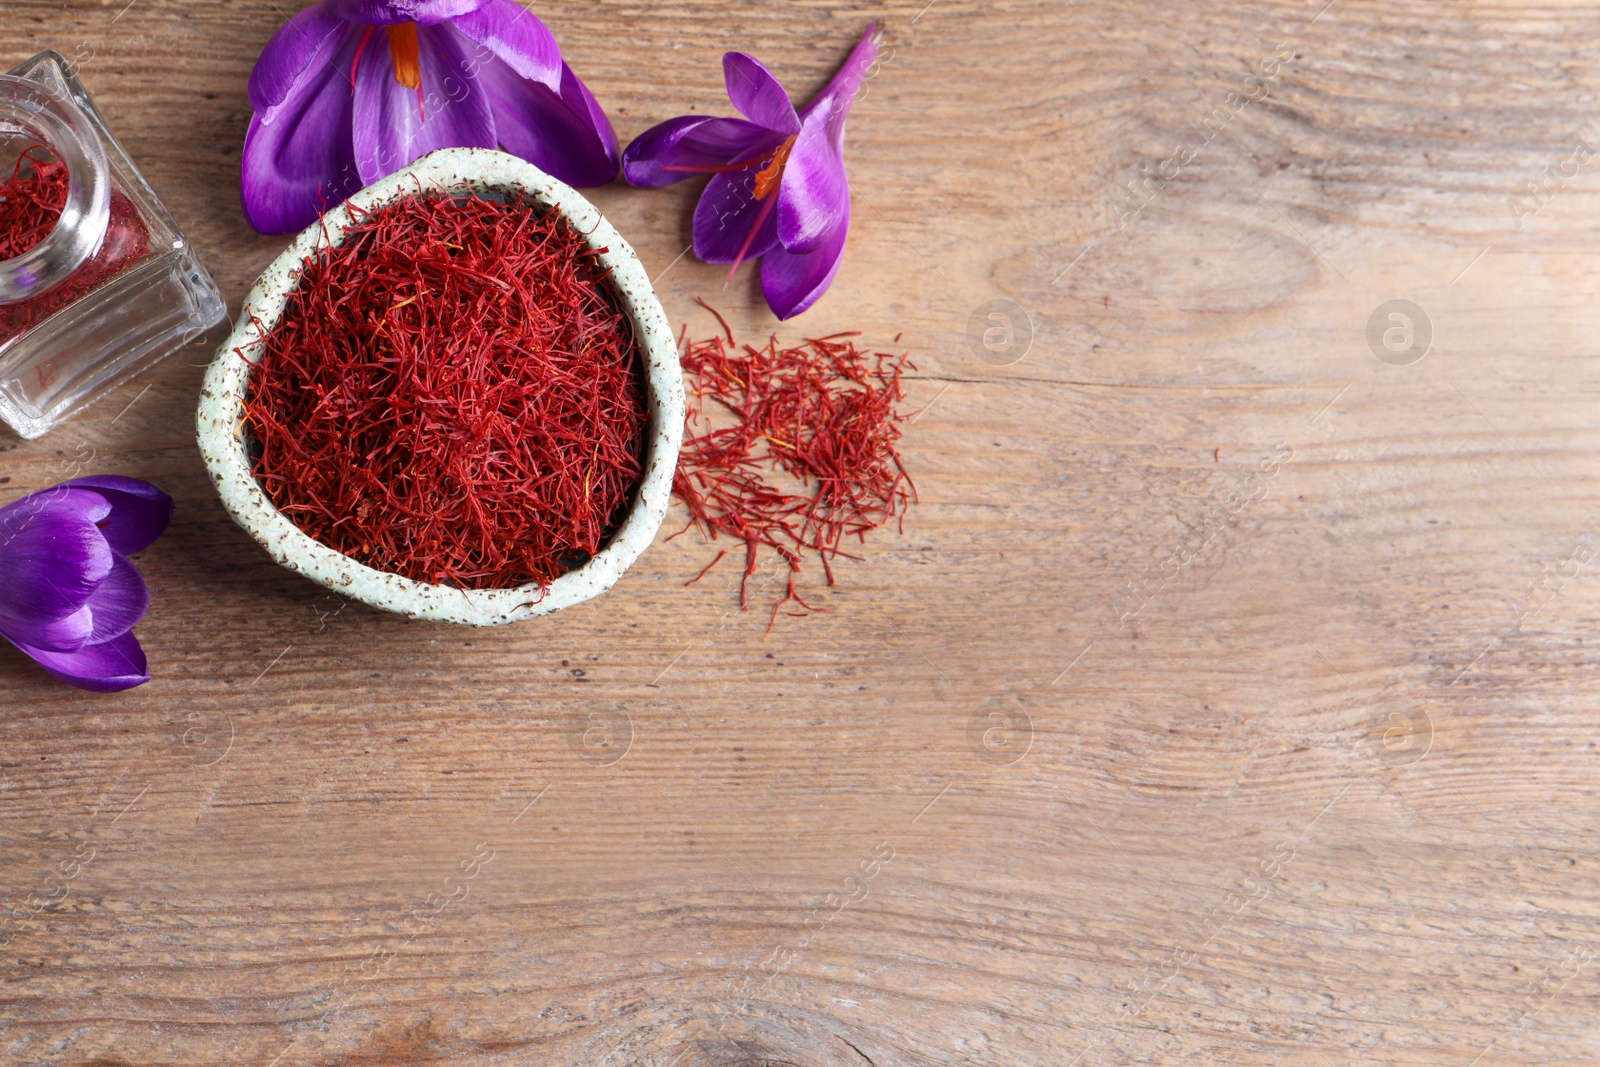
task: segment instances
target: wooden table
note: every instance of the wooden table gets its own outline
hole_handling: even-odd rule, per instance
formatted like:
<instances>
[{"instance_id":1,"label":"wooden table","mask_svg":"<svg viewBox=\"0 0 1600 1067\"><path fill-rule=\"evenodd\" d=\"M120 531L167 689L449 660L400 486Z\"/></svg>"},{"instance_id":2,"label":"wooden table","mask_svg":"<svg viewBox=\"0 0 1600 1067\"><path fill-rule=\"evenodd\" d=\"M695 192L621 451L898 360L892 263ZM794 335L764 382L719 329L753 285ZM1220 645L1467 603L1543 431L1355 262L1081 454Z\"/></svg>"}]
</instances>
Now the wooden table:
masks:
<instances>
[{"instance_id":1,"label":"wooden table","mask_svg":"<svg viewBox=\"0 0 1600 1067\"><path fill-rule=\"evenodd\" d=\"M727 111L717 59L729 48L757 53L802 97L823 84L869 18L887 24L887 55L851 117L848 156L856 205L848 255L831 293L781 337L854 328L915 358L905 450L922 502L825 588L813 564L801 589L828 611L763 630L777 567L763 568L756 610L740 613L733 566L684 588L715 551L691 536L656 545L609 595L555 617L490 632L406 622L340 600L273 564L223 513L193 445L193 408L214 333L38 442L0 436L0 503L82 471L141 475L176 495L174 527L139 560L156 600L140 631L155 679L127 695L96 697L54 684L11 648L0 650L0 899L18 934L0 954L0 1063L8 1065L655 1065L1590 1064L1600 1061L1594 635L1600 625L1596 404L1597 167L1600 54L1586 8L1498 3L1167 5L1089 1L778 4L569 2L537 6L626 139L674 113ZM237 205L247 72L290 0L9 0L0 16L7 64L50 46L65 52L218 278L232 309L284 240L250 232ZM598 189L593 198L639 250L673 319L705 335L704 294L750 336L774 329L748 270L731 286L684 251L694 184L668 191Z\"/></svg>"}]
</instances>

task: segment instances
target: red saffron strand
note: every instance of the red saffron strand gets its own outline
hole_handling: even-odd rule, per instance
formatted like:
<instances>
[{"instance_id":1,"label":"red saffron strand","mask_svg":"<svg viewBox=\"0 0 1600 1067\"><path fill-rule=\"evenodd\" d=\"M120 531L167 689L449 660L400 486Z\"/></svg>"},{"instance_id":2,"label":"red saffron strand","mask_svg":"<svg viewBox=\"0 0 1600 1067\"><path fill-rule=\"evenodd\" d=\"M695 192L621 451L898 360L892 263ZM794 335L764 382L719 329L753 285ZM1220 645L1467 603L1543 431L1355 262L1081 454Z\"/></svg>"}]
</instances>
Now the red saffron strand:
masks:
<instances>
[{"instance_id":1,"label":"red saffron strand","mask_svg":"<svg viewBox=\"0 0 1600 1067\"><path fill-rule=\"evenodd\" d=\"M351 88L356 87L357 73L363 55L377 26L368 25L363 33L359 41L353 57L350 78Z\"/></svg>"},{"instance_id":2,"label":"red saffron strand","mask_svg":"<svg viewBox=\"0 0 1600 1067\"><path fill-rule=\"evenodd\" d=\"M828 585L836 584L832 563L837 557L858 558L840 548L846 535L863 542L867 533L903 516L917 496L899 456L903 372L914 367L907 356L861 350L850 333L807 339L797 347L781 348L774 336L763 347L738 346L724 318L702 301L724 331L704 341L681 341L681 362L689 378L687 426L673 488L688 510L690 521L711 541L724 534L745 543L745 563L740 583L740 608L748 610L750 579L757 573L760 548L773 549L789 568L785 595L773 607L768 634L785 603L816 611L795 589L805 554L817 553ZM688 585L699 580L728 554L725 548Z\"/></svg>"},{"instance_id":3,"label":"red saffron strand","mask_svg":"<svg viewBox=\"0 0 1600 1067\"><path fill-rule=\"evenodd\" d=\"M693 578L683 584L686 586L694 584L702 578L719 562L729 554L727 549L722 549L714 559Z\"/></svg>"},{"instance_id":4,"label":"red saffron strand","mask_svg":"<svg viewBox=\"0 0 1600 1067\"><path fill-rule=\"evenodd\" d=\"M646 407L635 339L597 254L559 214L485 200L416 194L359 216L341 244L308 258L283 316L266 337L266 350L252 377L245 404L251 435L260 448L254 474L276 506L308 535L379 570L466 590L548 583L599 552L626 513L642 474Z\"/></svg>"},{"instance_id":5,"label":"red saffron strand","mask_svg":"<svg viewBox=\"0 0 1600 1067\"><path fill-rule=\"evenodd\" d=\"M736 342L731 328L724 317L701 297L696 297L697 303L715 317L727 338L728 344L732 345ZM680 341L680 347L687 338L687 324L685 324Z\"/></svg>"},{"instance_id":6,"label":"red saffron strand","mask_svg":"<svg viewBox=\"0 0 1600 1067\"><path fill-rule=\"evenodd\" d=\"M711 174L731 172L753 168L761 160L757 158L738 161L726 164L701 166L693 165L662 165L660 169L671 171Z\"/></svg>"},{"instance_id":7,"label":"red saffron strand","mask_svg":"<svg viewBox=\"0 0 1600 1067\"><path fill-rule=\"evenodd\" d=\"M69 176L65 165L49 158L41 146L31 145L19 153L10 178L0 183L0 260L21 256L42 242L55 226L64 208L68 194Z\"/></svg>"},{"instance_id":8,"label":"red saffron strand","mask_svg":"<svg viewBox=\"0 0 1600 1067\"><path fill-rule=\"evenodd\" d=\"M729 270L724 287L730 282L738 267L743 261L753 242L777 202L776 198L767 198L759 211L751 228L739 249Z\"/></svg>"}]
</instances>

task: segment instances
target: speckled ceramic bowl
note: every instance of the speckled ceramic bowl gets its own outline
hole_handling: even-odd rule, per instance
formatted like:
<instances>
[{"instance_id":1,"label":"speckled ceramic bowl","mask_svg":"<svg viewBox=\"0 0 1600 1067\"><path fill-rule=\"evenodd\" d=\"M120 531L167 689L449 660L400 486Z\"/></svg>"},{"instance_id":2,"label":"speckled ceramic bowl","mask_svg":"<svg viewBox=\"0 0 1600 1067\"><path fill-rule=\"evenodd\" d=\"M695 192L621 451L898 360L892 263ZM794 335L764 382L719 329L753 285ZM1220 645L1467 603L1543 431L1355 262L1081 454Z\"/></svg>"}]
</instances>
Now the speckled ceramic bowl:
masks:
<instances>
[{"instance_id":1,"label":"speckled ceramic bowl","mask_svg":"<svg viewBox=\"0 0 1600 1067\"><path fill-rule=\"evenodd\" d=\"M248 295L233 332L220 348L205 377L197 419L199 446L226 509L281 564L343 596L411 617L483 626L498 625L549 613L596 596L611 587L653 540L665 515L683 431L685 393L671 328L635 251L581 194L527 163L501 152L476 149L439 150L354 195L348 203L369 210L417 189L473 188L559 208L596 249L607 248L600 256L633 323L646 374L649 417L644 476L629 514L602 550L588 562L556 579L542 596L538 583L505 590L465 590L428 584L372 569L312 539L280 513L254 480L246 448L243 400L250 371L261 357L263 333L278 320L297 281L301 262L326 243L338 244L351 221L347 206L338 207L305 231L266 269Z\"/></svg>"}]
</instances>

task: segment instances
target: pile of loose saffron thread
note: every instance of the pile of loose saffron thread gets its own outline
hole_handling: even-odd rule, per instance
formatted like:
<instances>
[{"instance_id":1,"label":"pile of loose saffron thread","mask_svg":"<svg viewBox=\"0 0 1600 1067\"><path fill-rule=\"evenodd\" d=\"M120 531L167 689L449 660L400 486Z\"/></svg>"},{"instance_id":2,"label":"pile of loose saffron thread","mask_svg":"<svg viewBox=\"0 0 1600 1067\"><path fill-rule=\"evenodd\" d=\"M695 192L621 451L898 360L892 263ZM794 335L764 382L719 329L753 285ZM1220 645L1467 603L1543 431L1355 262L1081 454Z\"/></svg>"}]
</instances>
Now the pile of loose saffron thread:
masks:
<instances>
[{"instance_id":1,"label":"pile of loose saffron thread","mask_svg":"<svg viewBox=\"0 0 1600 1067\"><path fill-rule=\"evenodd\" d=\"M62 283L28 300L0 306L0 343L6 342L122 272L125 267L142 257L148 249L148 232L133 202L120 190L112 189L108 229L99 250ZM71 180L65 163L49 158L44 148L32 144L19 155L9 179L0 180L0 260L15 258L33 249L51 233L64 210Z\"/></svg>"},{"instance_id":2,"label":"pile of loose saffron thread","mask_svg":"<svg viewBox=\"0 0 1600 1067\"><path fill-rule=\"evenodd\" d=\"M263 357L251 376L244 410L260 452L253 472L275 505L309 536L378 570L465 589L504 588L538 581L543 586L596 553L625 515L641 473L647 410L631 323L619 308L597 253L559 213L481 199L424 195L420 192L358 216L342 243L306 259L285 313L266 335Z\"/></svg>"},{"instance_id":3,"label":"pile of loose saffron thread","mask_svg":"<svg viewBox=\"0 0 1600 1067\"><path fill-rule=\"evenodd\" d=\"M816 552L831 587L834 557L858 558L840 548L846 536L864 542L867 533L897 518L902 526L906 507L917 498L896 446L901 434L902 372L915 367L906 356L859 350L851 332L804 340L800 346L781 348L775 336L762 348L737 344L725 319L702 301L723 328L723 335L687 343L687 326L680 340L682 365L692 379L688 400L688 423L673 488L690 512L690 523L714 541L721 532L745 543L745 567L740 588L741 609L748 610L748 587L762 545L774 549L789 567L786 595L773 606L769 634L781 608L791 602L815 611L794 589L805 552ZM705 406L708 400L733 418L730 425L712 426L719 418ZM729 553L725 549L687 585L698 581ZM778 483L784 478L804 491L791 493Z\"/></svg>"}]
</instances>

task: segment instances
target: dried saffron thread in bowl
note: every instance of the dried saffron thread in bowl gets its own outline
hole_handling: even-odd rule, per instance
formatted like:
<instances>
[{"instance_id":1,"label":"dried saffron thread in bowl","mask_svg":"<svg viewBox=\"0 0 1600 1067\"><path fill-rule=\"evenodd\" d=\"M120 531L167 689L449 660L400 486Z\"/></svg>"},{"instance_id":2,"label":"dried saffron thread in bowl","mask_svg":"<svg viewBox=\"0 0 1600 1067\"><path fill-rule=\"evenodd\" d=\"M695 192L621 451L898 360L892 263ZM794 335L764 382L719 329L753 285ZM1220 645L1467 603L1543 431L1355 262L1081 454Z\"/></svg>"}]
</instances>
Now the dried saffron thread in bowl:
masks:
<instances>
[{"instance_id":1,"label":"dried saffron thread in bowl","mask_svg":"<svg viewBox=\"0 0 1600 1067\"><path fill-rule=\"evenodd\" d=\"M341 244L308 257L282 316L268 332L244 402L250 435L258 446L254 475L276 507L310 537L369 566L424 582L477 590L550 582L597 553L624 516L643 471L645 395L632 326L607 282L609 272L578 231L556 211L483 199L416 194L358 216Z\"/></svg>"},{"instance_id":2,"label":"dried saffron thread in bowl","mask_svg":"<svg viewBox=\"0 0 1600 1067\"><path fill-rule=\"evenodd\" d=\"M774 336L762 348L737 344L726 322L718 315L724 334L682 345L681 362L689 378L686 432L673 485L691 519L710 540L724 533L745 544L745 567L740 590L741 608L748 609L748 586L762 546L775 550L789 567L785 596L773 606L768 633L784 605L792 602L813 611L794 589L805 553L818 555L829 585L834 585L832 562L838 555L856 559L842 547L849 537L863 543L867 533L903 516L916 493L899 455L903 371L916 368L906 356L858 349L855 332L805 340L797 346L781 347ZM699 580L728 554L725 549L687 585Z\"/></svg>"},{"instance_id":3,"label":"dried saffron thread in bowl","mask_svg":"<svg viewBox=\"0 0 1600 1067\"><path fill-rule=\"evenodd\" d=\"M131 198L114 187L110 199L110 220L99 250L61 283L29 299L0 306L0 344L5 343L120 274L148 251L149 234ZM9 178L0 179L0 260L15 258L33 249L51 233L65 208L70 181L67 165L54 159L41 147L33 144L20 154Z\"/></svg>"}]
</instances>

